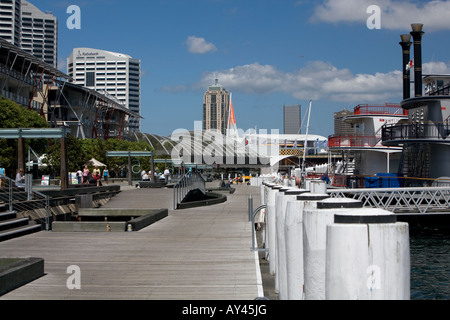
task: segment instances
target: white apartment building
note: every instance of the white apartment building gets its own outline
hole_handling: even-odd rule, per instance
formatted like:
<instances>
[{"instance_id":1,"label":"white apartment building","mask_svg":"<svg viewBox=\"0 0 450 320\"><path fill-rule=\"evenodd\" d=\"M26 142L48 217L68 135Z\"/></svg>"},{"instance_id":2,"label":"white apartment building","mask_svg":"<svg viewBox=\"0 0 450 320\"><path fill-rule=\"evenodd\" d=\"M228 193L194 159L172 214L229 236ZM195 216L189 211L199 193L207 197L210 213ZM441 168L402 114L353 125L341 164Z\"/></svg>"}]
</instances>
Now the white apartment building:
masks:
<instances>
[{"instance_id":1,"label":"white apartment building","mask_svg":"<svg viewBox=\"0 0 450 320\"><path fill-rule=\"evenodd\" d=\"M0 37L6 40L12 44L16 46L20 46L21 30L21 0L0 0Z\"/></svg>"},{"instance_id":2,"label":"white apartment building","mask_svg":"<svg viewBox=\"0 0 450 320\"><path fill-rule=\"evenodd\" d=\"M95 49L89 48L75 48L67 60L67 72L69 76L73 78L74 83L97 91L101 93L105 92L122 102L126 108L135 113L140 114L140 60L134 59L128 55L124 54ZM140 131L140 119L132 118L129 122L130 131Z\"/></svg>"},{"instance_id":3,"label":"white apartment building","mask_svg":"<svg viewBox=\"0 0 450 320\"><path fill-rule=\"evenodd\" d=\"M32 4L26 1L22 0L22 15L21 46L23 50L28 52L40 59L56 68L57 66L58 30L58 25L57 18L50 12L44 13Z\"/></svg>"}]
</instances>

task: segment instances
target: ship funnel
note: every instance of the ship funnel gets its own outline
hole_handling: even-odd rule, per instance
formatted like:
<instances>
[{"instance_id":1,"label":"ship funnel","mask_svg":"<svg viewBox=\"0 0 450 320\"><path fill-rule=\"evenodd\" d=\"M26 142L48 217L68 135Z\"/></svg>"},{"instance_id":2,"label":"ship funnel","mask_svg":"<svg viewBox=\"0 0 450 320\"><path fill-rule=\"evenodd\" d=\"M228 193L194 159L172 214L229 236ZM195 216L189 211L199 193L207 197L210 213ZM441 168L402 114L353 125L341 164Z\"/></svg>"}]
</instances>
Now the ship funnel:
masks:
<instances>
[{"instance_id":1,"label":"ship funnel","mask_svg":"<svg viewBox=\"0 0 450 320\"><path fill-rule=\"evenodd\" d=\"M424 24L417 23L413 23L415 24L411 24L412 30L410 33L412 35L414 42L414 71L415 77L414 81L415 85L415 97L422 97L422 46L421 41L422 43L422 37L424 33L422 30Z\"/></svg>"},{"instance_id":2,"label":"ship funnel","mask_svg":"<svg viewBox=\"0 0 450 320\"><path fill-rule=\"evenodd\" d=\"M410 61L410 48L412 44L411 39L411 35L409 34L405 34L401 35L401 40L400 44L402 48L403 58L403 69L402 67L403 73L403 99L409 99L410 97L411 86L410 85L410 71L407 67Z\"/></svg>"}]
</instances>

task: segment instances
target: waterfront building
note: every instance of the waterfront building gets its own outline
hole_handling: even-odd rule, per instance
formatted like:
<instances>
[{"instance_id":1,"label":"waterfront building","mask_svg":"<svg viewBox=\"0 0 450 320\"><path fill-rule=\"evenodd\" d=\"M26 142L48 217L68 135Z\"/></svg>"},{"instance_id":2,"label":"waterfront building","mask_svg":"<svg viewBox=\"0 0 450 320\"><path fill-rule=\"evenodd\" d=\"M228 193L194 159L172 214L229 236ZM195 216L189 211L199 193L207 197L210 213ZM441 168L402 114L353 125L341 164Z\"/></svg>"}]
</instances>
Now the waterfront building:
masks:
<instances>
[{"instance_id":1,"label":"waterfront building","mask_svg":"<svg viewBox=\"0 0 450 320\"><path fill-rule=\"evenodd\" d=\"M285 105L283 108L283 120L284 134L301 134L301 126L302 122L301 118L301 105Z\"/></svg>"},{"instance_id":2,"label":"waterfront building","mask_svg":"<svg viewBox=\"0 0 450 320\"><path fill-rule=\"evenodd\" d=\"M67 82L62 85L55 85L48 89L48 104L46 107L46 111L48 122L55 127L68 127L73 137L85 139L102 138L106 140L110 138L116 138L121 140L129 134L129 126L128 122L131 117L138 118L140 115L134 114L115 98L107 94L102 94L94 90L78 85Z\"/></svg>"},{"instance_id":3,"label":"waterfront building","mask_svg":"<svg viewBox=\"0 0 450 320\"><path fill-rule=\"evenodd\" d=\"M353 128L353 134L337 134L333 135L328 138L328 147L331 152L340 152L344 154L342 168L345 168L340 173L350 173L361 176L374 175L381 173L396 173L401 156L402 148L398 146L386 146L382 144L382 126L388 124L396 124L407 119L408 113L398 104L372 105L361 105L355 106L354 111L345 116L342 120ZM347 168L352 168L354 172L349 172ZM349 163L352 158L354 163Z\"/></svg>"},{"instance_id":4,"label":"waterfront building","mask_svg":"<svg viewBox=\"0 0 450 320\"><path fill-rule=\"evenodd\" d=\"M68 83L69 76L22 49L0 38L0 96L13 101L21 106L35 111L41 115L54 127L66 127L73 136L79 138L124 138L128 136L128 122L130 118L137 118L141 116L125 108L122 103L113 97L79 85Z\"/></svg>"},{"instance_id":5,"label":"waterfront building","mask_svg":"<svg viewBox=\"0 0 450 320\"><path fill-rule=\"evenodd\" d=\"M58 45L58 22L56 17L50 12L42 12L34 5L26 1L22 0L21 17L21 38L20 45L22 49L32 54L38 58L51 65L57 68L58 55L57 57Z\"/></svg>"},{"instance_id":6,"label":"waterfront building","mask_svg":"<svg viewBox=\"0 0 450 320\"><path fill-rule=\"evenodd\" d=\"M203 130L217 130L225 135L227 132L229 120L230 95L223 85L219 85L218 79L215 79L215 83L207 88L209 89L205 93L203 99L203 118L202 122Z\"/></svg>"},{"instance_id":7,"label":"waterfront building","mask_svg":"<svg viewBox=\"0 0 450 320\"><path fill-rule=\"evenodd\" d=\"M140 115L140 60L135 59L130 56L125 54L96 49L86 48L75 48L67 60L67 65L68 75L73 78L73 83L79 85L84 86L90 89L113 96L134 114ZM140 131L140 117L131 117L129 121L129 131L136 132Z\"/></svg>"},{"instance_id":8,"label":"waterfront building","mask_svg":"<svg viewBox=\"0 0 450 320\"><path fill-rule=\"evenodd\" d=\"M412 24L412 32L408 35L402 35L402 48L407 47L412 35L414 42L414 71L415 75L414 90L414 97L410 97L410 86L409 81L404 81L404 99L401 103L401 107L408 112L409 116L406 122L395 124L389 124L383 127L382 134L382 142L384 146L404 147L398 170L405 178L405 186L430 185L438 183L437 179L450 176L450 141L448 137L450 133L450 75L428 75L423 78L421 59L422 54L421 39L423 35L422 24ZM409 71L404 66L403 70L405 79ZM404 53L404 61L409 60L409 53ZM422 97L422 91L425 83L425 95Z\"/></svg>"},{"instance_id":9,"label":"waterfront building","mask_svg":"<svg viewBox=\"0 0 450 320\"><path fill-rule=\"evenodd\" d=\"M55 84L60 83L64 80L68 79L67 75L27 52L3 39L0 38L0 93L4 98L9 99L25 107L35 110L45 116L44 104L48 96L47 83L53 80ZM40 97L40 101L36 98Z\"/></svg>"},{"instance_id":10,"label":"waterfront building","mask_svg":"<svg viewBox=\"0 0 450 320\"><path fill-rule=\"evenodd\" d=\"M16 46L20 46L21 41L21 0L0 0L0 37L4 39L10 43Z\"/></svg>"}]
</instances>

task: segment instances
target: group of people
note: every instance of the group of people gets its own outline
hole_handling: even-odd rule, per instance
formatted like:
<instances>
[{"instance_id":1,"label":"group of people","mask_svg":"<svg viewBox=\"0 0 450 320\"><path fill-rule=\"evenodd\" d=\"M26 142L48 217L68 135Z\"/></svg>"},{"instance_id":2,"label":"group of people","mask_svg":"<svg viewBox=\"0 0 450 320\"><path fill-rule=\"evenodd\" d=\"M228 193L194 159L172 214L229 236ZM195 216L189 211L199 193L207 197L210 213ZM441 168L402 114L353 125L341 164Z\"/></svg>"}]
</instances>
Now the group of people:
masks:
<instances>
[{"instance_id":1,"label":"group of people","mask_svg":"<svg viewBox=\"0 0 450 320\"><path fill-rule=\"evenodd\" d=\"M159 179L161 180L165 180L166 184L167 183L169 182L170 172L168 168L165 168L164 173L159 173L158 175L155 171L154 173L154 177ZM144 169L141 173L142 182L143 181L149 181L151 177L152 174L151 171L146 172Z\"/></svg>"},{"instance_id":2,"label":"group of people","mask_svg":"<svg viewBox=\"0 0 450 320\"><path fill-rule=\"evenodd\" d=\"M77 170L77 174L78 184L84 184L101 186L102 185L101 180L101 174L100 169L96 166L91 173L87 165L86 164L83 170ZM109 173L109 172L106 166L103 170L103 177L104 181L108 181Z\"/></svg>"},{"instance_id":3,"label":"group of people","mask_svg":"<svg viewBox=\"0 0 450 320\"><path fill-rule=\"evenodd\" d=\"M15 179L15 186L22 189L25 188L25 178L24 169L22 168L20 168L17 173ZM6 178L6 172L5 168L0 165L0 186L1 188L4 181Z\"/></svg>"}]
</instances>

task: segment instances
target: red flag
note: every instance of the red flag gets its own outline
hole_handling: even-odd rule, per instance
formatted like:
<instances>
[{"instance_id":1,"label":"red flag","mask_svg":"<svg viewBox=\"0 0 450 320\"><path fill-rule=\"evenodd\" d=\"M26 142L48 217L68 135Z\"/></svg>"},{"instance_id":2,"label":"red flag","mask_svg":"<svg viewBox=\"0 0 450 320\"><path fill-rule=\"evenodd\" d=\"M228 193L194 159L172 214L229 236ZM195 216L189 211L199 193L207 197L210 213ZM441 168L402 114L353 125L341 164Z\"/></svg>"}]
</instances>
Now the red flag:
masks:
<instances>
[{"instance_id":1,"label":"red flag","mask_svg":"<svg viewBox=\"0 0 450 320\"><path fill-rule=\"evenodd\" d=\"M414 60L411 60L406 66L406 70L408 71L414 67Z\"/></svg>"},{"instance_id":2,"label":"red flag","mask_svg":"<svg viewBox=\"0 0 450 320\"><path fill-rule=\"evenodd\" d=\"M231 127L236 125L235 117L234 113L233 104L231 98L230 99L230 110L229 125L230 129Z\"/></svg>"}]
</instances>

